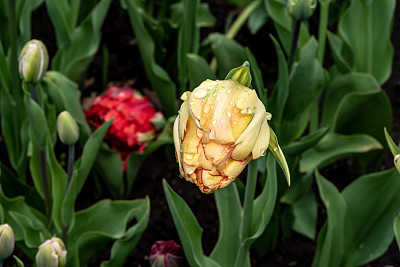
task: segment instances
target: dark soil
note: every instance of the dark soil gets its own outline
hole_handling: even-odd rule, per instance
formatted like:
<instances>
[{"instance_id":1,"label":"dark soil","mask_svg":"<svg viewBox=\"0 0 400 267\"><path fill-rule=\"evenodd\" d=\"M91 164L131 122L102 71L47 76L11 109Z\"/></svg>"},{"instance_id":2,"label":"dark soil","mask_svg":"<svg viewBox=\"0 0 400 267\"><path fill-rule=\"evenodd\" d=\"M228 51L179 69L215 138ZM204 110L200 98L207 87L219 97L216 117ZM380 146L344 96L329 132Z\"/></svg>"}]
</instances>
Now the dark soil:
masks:
<instances>
[{"instance_id":1,"label":"dark soil","mask_svg":"<svg viewBox=\"0 0 400 267\"><path fill-rule=\"evenodd\" d=\"M205 254L209 254L217 241L218 231L218 218L213 195L203 195L196 186L180 178L176 162L166 159L167 152L162 148L147 159L140 172L130 196L133 199L149 196L151 203L151 212L148 226L138 244L127 260L125 266L149 266L148 258L151 247L156 240L174 240L179 243L179 238L167 205L162 186L162 179L166 179L171 186L188 204L204 230L203 235L203 245ZM103 28L103 40L102 47L106 47L109 53L108 82L118 85L127 85L135 87L142 91L147 92L146 88L150 88L149 82L145 78L140 56L127 14L122 12L116 0L112 5ZM316 242L300 235L293 233L288 239L278 241L276 249L262 258L257 257L256 253L252 251L252 260L253 266L311 266ZM255 35L250 34L249 30L245 27L240 31L237 40L243 44L248 46L257 57L258 63L263 71L266 88L272 89L276 79L276 56L268 35L272 30L270 26L265 26ZM394 122L393 133L394 140L400 140L400 104L400 20L400 0L397 4L392 42L395 48L395 56L393 62L393 70L391 78L383 87L392 102ZM33 38L44 40L49 50L50 55L54 55L56 50L54 34L45 10L42 6L34 15L33 24ZM102 84L101 64L102 53L100 49L88 72L87 79L82 89L84 97L102 92L108 85ZM223 0L213 1L211 9L217 20L215 27L202 32L202 36L213 31L223 32L226 15L228 11L236 14L238 10ZM400 266L400 256L398 247L394 242L387 252L380 258L365 266ZM334 177L347 177L351 162L345 161L337 164L331 170L324 174L327 178ZM89 179L83 190L82 195L101 196L94 181ZM92 260L89 266L99 266L101 261L108 259L111 247L107 247ZM86 204L94 203L98 199L88 199ZM187 262L183 259L180 266L187 266ZM15 261L10 261L4 265L9 266ZM17 249L17 256L24 257Z\"/></svg>"}]
</instances>

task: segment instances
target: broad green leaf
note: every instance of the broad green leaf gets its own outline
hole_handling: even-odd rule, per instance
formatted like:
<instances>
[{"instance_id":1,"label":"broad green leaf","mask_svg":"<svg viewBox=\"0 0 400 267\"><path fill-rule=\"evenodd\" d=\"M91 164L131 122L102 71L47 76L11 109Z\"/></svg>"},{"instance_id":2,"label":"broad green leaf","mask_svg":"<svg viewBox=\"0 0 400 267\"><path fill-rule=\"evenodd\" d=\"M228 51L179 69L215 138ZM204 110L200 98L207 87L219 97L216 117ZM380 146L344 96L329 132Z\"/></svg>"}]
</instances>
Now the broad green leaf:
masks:
<instances>
[{"instance_id":1,"label":"broad green leaf","mask_svg":"<svg viewBox=\"0 0 400 267\"><path fill-rule=\"evenodd\" d=\"M370 92L379 90L379 85L375 79L369 74L352 72L344 75L338 75L333 78L326 90L324 99L322 107L322 118L321 125L328 126L328 125L332 126L334 117L336 113L341 102L346 95L353 92Z\"/></svg>"},{"instance_id":2,"label":"broad green leaf","mask_svg":"<svg viewBox=\"0 0 400 267\"><path fill-rule=\"evenodd\" d=\"M175 193L165 180L163 180L163 185L164 191L173 220L181 241L185 254L187 260L190 266L205 266L214 267L221 266L212 259L204 255L202 244L202 233L203 231L193 213L183 199Z\"/></svg>"},{"instance_id":3,"label":"broad green leaf","mask_svg":"<svg viewBox=\"0 0 400 267\"><path fill-rule=\"evenodd\" d=\"M201 28L202 27L212 27L215 23L215 18L209 9L209 7L208 3L200 3L200 5L198 9L197 20L197 27ZM171 5L170 10L171 8L171 20L172 20L174 24L179 24L179 23L182 19L183 14L184 10L184 3L185 2L181 1Z\"/></svg>"},{"instance_id":4,"label":"broad green leaf","mask_svg":"<svg viewBox=\"0 0 400 267\"><path fill-rule=\"evenodd\" d=\"M215 74L214 74L209 66L208 62L202 57L198 55L188 53L190 54L186 54L186 61L188 66L189 84L189 89L192 90L198 86L204 81L207 79L215 80L216 78Z\"/></svg>"},{"instance_id":5,"label":"broad green leaf","mask_svg":"<svg viewBox=\"0 0 400 267\"><path fill-rule=\"evenodd\" d=\"M338 29L340 35L351 49L353 53L354 61L352 68L356 71L370 73L376 78L379 84L383 84L389 77L391 73L393 54L393 48L390 39L396 0L372 0L368 1L358 0L352 0L348 10L340 17Z\"/></svg>"},{"instance_id":6,"label":"broad green leaf","mask_svg":"<svg viewBox=\"0 0 400 267\"><path fill-rule=\"evenodd\" d=\"M78 124L80 128L80 138L83 142L86 141L90 134L90 129L89 127L82 109L81 101L81 94L76 83L69 79L64 75L62 73L54 71L48 71L43 79L43 83L46 90L51 100L57 108L57 113L67 110L75 120Z\"/></svg>"},{"instance_id":7,"label":"broad green leaf","mask_svg":"<svg viewBox=\"0 0 400 267\"><path fill-rule=\"evenodd\" d=\"M263 186L261 194L254 200L250 231L249 235L244 242L244 246L250 248L251 244L259 237L261 236L268 224L274 211L277 194L277 180L275 159L270 155L268 155L267 162L267 172L264 174L267 175L266 180Z\"/></svg>"},{"instance_id":8,"label":"broad green leaf","mask_svg":"<svg viewBox=\"0 0 400 267\"><path fill-rule=\"evenodd\" d=\"M245 49L246 53L250 66L250 70L252 78L253 87L255 87L257 91L258 95L260 99L266 106L267 102L267 94L266 90L264 86L262 75L260 68L258 66L256 59L247 46Z\"/></svg>"},{"instance_id":9,"label":"broad green leaf","mask_svg":"<svg viewBox=\"0 0 400 267\"><path fill-rule=\"evenodd\" d=\"M301 172L307 172L316 168L321 168L339 159L355 153L364 153L369 151L383 148L381 144L377 140L370 136L361 134L345 136L334 133L328 133L313 147L303 153L299 164Z\"/></svg>"},{"instance_id":10,"label":"broad green leaf","mask_svg":"<svg viewBox=\"0 0 400 267\"><path fill-rule=\"evenodd\" d=\"M293 184L284 194L281 198L280 201L291 206L292 211L294 218L293 224L292 228L297 232L311 239L315 238L317 219L317 204L313 190L313 171L311 171L304 175L295 174L297 179L295 179Z\"/></svg>"},{"instance_id":11,"label":"broad green leaf","mask_svg":"<svg viewBox=\"0 0 400 267\"><path fill-rule=\"evenodd\" d=\"M279 126L282 119L283 114L289 93L289 72L285 56L278 41L270 34L270 38L272 39L278 59L278 80L272 95L268 103L268 107L271 111L274 117L272 124ZM279 127L277 127L277 131L279 135Z\"/></svg>"},{"instance_id":12,"label":"broad green leaf","mask_svg":"<svg viewBox=\"0 0 400 267\"><path fill-rule=\"evenodd\" d=\"M52 68L59 71L64 74L72 80L76 82L83 82L83 79L88 67L98 50L101 38L101 28L112 0L101 0L91 12L84 20L79 27L75 28L70 36L71 39L69 43L60 47L53 59L52 64Z\"/></svg>"},{"instance_id":13,"label":"broad green leaf","mask_svg":"<svg viewBox=\"0 0 400 267\"><path fill-rule=\"evenodd\" d=\"M210 256L214 260L222 266L234 266L236 258L240 245L240 240L239 236L240 228L240 223L242 219L242 209L236 185L235 183L225 188L217 190L214 194L219 218L219 231L218 240Z\"/></svg>"},{"instance_id":14,"label":"broad green leaf","mask_svg":"<svg viewBox=\"0 0 400 267\"><path fill-rule=\"evenodd\" d=\"M245 49L244 47L234 40L230 39L224 35L219 33L212 33L209 37L209 42L210 40L212 50L217 60L218 64L218 76L221 78L226 76L232 68L232 66L239 66L243 64L243 62L247 60Z\"/></svg>"},{"instance_id":15,"label":"broad green leaf","mask_svg":"<svg viewBox=\"0 0 400 267\"><path fill-rule=\"evenodd\" d=\"M248 23L248 28L249 26L250 31L253 35L257 33L266 23L268 19L268 14L265 5L260 5L259 8L258 8L250 15Z\"/></svg>"},{"instance_id":16,"label":"broad green leaf","mask_svg":"<svg viewBox=\"0 0 400 267\"><path fill-rule=\"evenodd\" d=\"M368 134L377 139L380 143L386 147L386 140L382 128L387 127L390 131L392 124L392 113L390 101L384 91L369 92L354 92L347 95L341 102L336 112L332 127L335 132L348 135L362 133Z\"/></svg>"},{"instance_id":17,"label":"broad green leaf","mask_svg":"<svg viewBox=\"0 0 400 267\"><path fill-rule=\"evenodd\" d=\"M24 99L24 103L27 110L29 122L30 122L30 130L31 128L33 138L40 148L44 149L46 145L47 140L49 137L49 132L44 112L38 104L34 101L29 93L25 91Z\"/></svg>"},{"instance_id":18,"label":"broad green leaf","mask_svg":"<svg viewBox=\"0 0 400 267\"><path fill-rule=\"evenodd\" d=\"M317 249L313 264L314 267L324 266L329 267L339 267L344 252L344 220L347 208L345 200L334 185L318 173L316 173L316 178L320 195L321 198L325 206L327 214L327 221L322 229L318 238Z\"/></svg>"},{"instance_id":19,"label":"broad green leaf","mask_svg":"<svg viewBox=\"0 0 400 267\"><path fill-rule=\"evenodd\" d=\"M293 142L287 145L282 148L284 154L288 155L292 155L294 156L302 154L305 151L309 149L319 142L326 134L327 133L329 128L327 127L323 127L310 134L306 136L301 138L299 141Z\"/></svg>"},{"instance_id":20,"label":"broad green leaf","mask_svg":"<svg viewBox=\"0 0 400 267\"><path fill-rule=\"evenodd\" d=\"M200 32L197 26L197 20L198 12L199 0L183 0L184 5L181 23L178 33L177 50L177 63L178 79L180 86L180 94L182 94L186 91L187 75L187 71L186 54L191 53L197 54L199 48Z\"/></svg>"},{"instance_id":21,"label":"broad green leaf","mask_svg":"<svg viewBox=\"0 0 400 267\"><path fill-rule=\"evenodd\" d=\"M62 222L64 226L72 226L74 222L74 214L73 214L75 202L76 199L85 182L88 175L91 170L98 153L100 149L101 143L104 137L106 132L110 126L113 120L109 120L97 129L90 137L83 148L82 156L76 161L74 168L74 172L71 179L69 186L64 198L63 204L63 208L61 216L62 218Z\"/></svg>"},{"instance_id":22,"label":"broad green leaf","mask_svg":"<svg viewBox=\"0 0 400 267\"><path fill-rule=\"evenodd\" d=\"M327 33L327 37L331 50L333 57L338 68L341 72L346 73L350 72L352 68L351 67L353 61L352 57L352 53L349 47L338 36L328 31Z\"/></svg>"},{"instance_id":23,"label":"broad green leaf","mask_svg":"<svg viewBox=\"0 0 400 267\"><path fill-rule=\"evenodd\" d=\"M358 178L351 184L343 190L342 195L347 205L347 210L343 234L344 238L345 251L343 261L340 266L361 266L383 255L393 240L393 221L396 214L400 209L400 176L396 169L393 168L386 171L369 174Z\"/></svg>"},{"instance_id":24,"label":"broad green leaf","mask_svg":"<svg viewBox=\"0 0 400 267\"><path fill-rule=\"evenodd\" d=\"M42 4L44 0L34 0L30 1L18 1L21 3L21 7L17 11L17 20L19 23L19 30L20 34L19 41L22 45L29 41L31 38L31 16L32 12L36 9Z\"/></svg>"},{"instance_id":25,"label":"broad green leaf","mask_svg":"<svg viewBox=\"0 0 400 267\"><path fill-rule=\"evenodd\" d=\"M75 223L68 233L67 251L72 252L67 254L67 261L73 266L87 266L88 261L109 242L115 240L119 240L117 246L111 250L111 263L116 264L114 266L122 266L121 261L124 262L130 251L134 247L147 224L149 218L150 208L150 203L148 198L144 199L120 201L103 200L84 210L80 211L75 214ZM122 249L119 253L115 251L116 247ZM136 220L135 225L129 226L133 220ZM115 259L116 255L120 255L121 259Z\"/></svg>"},{"instance_id":26,"label":"broad green leaf","mask_svg":"<svg viewBox=\"0 0 400 267\"><path fill-rule=\"evenodd\" d=\"M318 45L315 39L311 38L301 50L298 64L294 66L290 77L289 92L283 113L281 126L279 129L279 136L283 144L287 144L301 136L307 125L310 108L315 101L318 101L318 94L319 90L322 86L324 79L323 70L319 62L316 58Z\"/></svg>"},{"instance_id":27,"label":"broad green leaf","mask_svg":"<svg viewBox=\"0 0 400 267\"><path fill-rule=\"evenodd\" d=\"M394 233L398 247L400 247L400 214L397 214L394 221Z\"/></svg>"},{"instance_id":28,"label":"broad green leaf","mask_svg":"<svg viewBox=\"0 0 400 267\"><path fill-rule=\"evenodd\" d=\"M176 89L175 85L165 70L161 66L157 64L155 54L156 52L155 47L155 43L145 26L143 17L145 14L143 9L138 4L136 0L123 0L122 3L127 8L131 23L136 39L138 42L138 46L141 53L143 64L148 78L161 103L164 113L168 117L176 114L176 106L175 102L176 96Z\"/></svg>"},{"instance_id":29,"label":"broad green leaf","mask_svg":"<svg viewBox=\"0 0 400 267\"><path fill-rule=\"evenodd\" d=\"M56 35L59 43L64 44L68 44L71 40L73 29L69 26L72 26L68 23L70 12L70 7L68 1L64 0L46 0L46 6L50 18L56 31Z\"/></svg>"},{"instance_id":30,"label":"broad green leaf","mask_svg":"<svg viewBox=\"0 0 400 267\"><path fill-rule=\"evenodd\" d=\"M14 212L19 214L23 214L25 217L30 218L30 222L35 229L41 229L47 232L45 225L46 219L44 215L35 209L29 206L25 202L25 197L19 196L14 198L10 198L5 195L2 189L3 185L0 185L0 203L4 210L5 222L9 224L13 228L14 236L16 241L23 241L25 237L24 229L20 226L19 221L16 220L9 214ZM37 245L31 252L30 256L34 256L37 250Z\"/></svg>"},{"instance_id":31,"label":"broad green leaf","mask_svg":"<svg viewBox=\"0 0 400 267\"><path fill-rule=\"evenodd\" d=\"M292 36L291 31L292 33L292 20L287 11L286 6L286 1L278 0L263 0L269 17L271 17L273 21L281 43L282 43L283 48L287 54L289 54ZM304 24L301 25L299 37L298 42L298 47L301 48L309 41L310 37L307 29Z\"/></svg>"},{"instance_id":32,"label":"broad green leaf","mask_svg":"<svg viewBox=\"0 0 400 267\"><path fill-rule=\"evenodd\" d=\"M240 7L244 7L249 4L252 0L229 0L227 1L234 5Z\"/></svg>"}]
</instances>

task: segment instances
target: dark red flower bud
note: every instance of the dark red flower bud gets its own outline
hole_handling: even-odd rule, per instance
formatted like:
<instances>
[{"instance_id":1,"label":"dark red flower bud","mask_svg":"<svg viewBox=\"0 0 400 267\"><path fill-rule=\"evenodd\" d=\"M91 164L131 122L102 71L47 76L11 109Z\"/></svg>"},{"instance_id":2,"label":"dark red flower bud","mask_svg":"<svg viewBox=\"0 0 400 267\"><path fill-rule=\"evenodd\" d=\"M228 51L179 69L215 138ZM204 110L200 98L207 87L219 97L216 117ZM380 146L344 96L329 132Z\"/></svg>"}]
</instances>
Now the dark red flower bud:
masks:
<instances>
[{"instance_id":1,"label":"dark red flower bud","mask_svg":"<svg viewBox=\"0 0 400 267\"><path fill-rule=\"evenodd\" d=\"M153 267L178 267L178 263L180 259L181 247L175 242L171 240L169 241L156 241L152 247L151 249L150 260L150 265Z\"/></svg>"}]
</instances>

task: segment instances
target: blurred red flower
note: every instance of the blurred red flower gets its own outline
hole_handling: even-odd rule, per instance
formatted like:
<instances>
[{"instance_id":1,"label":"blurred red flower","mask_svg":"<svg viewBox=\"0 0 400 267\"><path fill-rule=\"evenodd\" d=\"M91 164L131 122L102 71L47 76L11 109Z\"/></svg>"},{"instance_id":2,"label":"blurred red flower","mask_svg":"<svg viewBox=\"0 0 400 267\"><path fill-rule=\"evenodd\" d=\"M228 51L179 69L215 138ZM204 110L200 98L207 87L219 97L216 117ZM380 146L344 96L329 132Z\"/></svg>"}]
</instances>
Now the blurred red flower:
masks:
<instances>
[{"instance_id":1,"label":"blurred red flower","mask_svg":"<svg viewBox=\"0 0 400 267\"><path fill-rule=\"evenodd\" d=\"M105 140L112 149L116 149L119 153L123 161L123 170L125 171L129 155L133 152L140 152L144 151L149 142L155 138L156 127L151 120L162 120L163 116L161 112L157 112L155 108L148 98L142 95L135 89L127 87L123 88L115 87L110 87L105 93L95 98L90 108L86 112L86 119L91 126L96 129L105 122L113 118L115 118L106 134Z\"/></svg>"},{"instance_id":2,"label":"blurred red flower","mask_svg":"<svg viewBox=\"0 0 400 267\"><path fill-rule=\"evenodd\" d=\"M151 249L150 258L150 263L151 267L175 267L179 266L178 263L181 258L180 253L181 255L181 248L177 243L172 240L168 240L170 241L156 241L152 247Z\"/></svg>"}]
</instances>

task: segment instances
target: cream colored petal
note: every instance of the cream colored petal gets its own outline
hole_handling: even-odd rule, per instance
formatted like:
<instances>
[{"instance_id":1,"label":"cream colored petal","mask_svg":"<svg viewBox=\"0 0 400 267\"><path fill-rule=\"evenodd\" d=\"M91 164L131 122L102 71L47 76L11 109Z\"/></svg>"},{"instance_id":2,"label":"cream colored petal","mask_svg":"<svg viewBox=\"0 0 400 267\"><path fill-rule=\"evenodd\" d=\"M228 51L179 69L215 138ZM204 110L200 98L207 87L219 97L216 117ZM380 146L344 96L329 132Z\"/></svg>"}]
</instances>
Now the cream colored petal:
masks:
<instances>
[{"instance_id":1,"label":"cream colored petal","mask_svg":"<svg viewBox=\"0 0 400 267\"><path fill-rule=\"evenodd\" d=\"M204 145L203 145L201 150L199 160L200 166L202 169L211 170L212 170L213 166L213 164L212 159L207 159L206 155L205 157Z\"/></svg>"},{"instance_id":2,"label":"cream colored petal","mask_svg":"<svg viewBox=\"0 0 400 267\"><path fill-rule=\"evenodd\" d=\"M236 146L233 152L231 157L236 160L243 160L251 153L259 135L261 130L261 127L266 115L265 108L261 101L259 99L254 109L254 114L252 119L250 122L240 135L235 142Z\"/></svg>"},{"instance_id":3,"label":"cream colored petal","mask_svg":"<svg viewBox=\"0 0 400 267\"><path fill-rule=\"evenodd\" d=\"M259 134L252 150L252 158L255 159L265 155L266 151L268 148L270 137L270 128L268 124L268 114L266 114L265 118L261 127L261 130Z\"/></svg>"},{"instance_id":4,"label":"cream colored petal","mask_svg":"<svg viewBox=\"0 0 400 267\"><path fill-rule=\"evenodd\" d=\"M179 115L178 115L175 120L173 128L173 135L175 150L176 156L179 166L180 173L183 177L184 176L181 160L181 140L179 136Z\"/></svg>"},{"instance_id":5,"label":"cream colored petal","mask_svg":"<svg viewBox=\"0 0 400 267\"><path fill-rule=\"evenodd\" d=\"M221 182L221 181L225 179L225 177L220 175L214 175L210 174L210 172L206 170L203 170L202 173L202 181L204 186L211 188L218 188L218 187Z\"/></svg>"},{"instance_id":6,"label":"cream colored petal","mask_svg":"<svg viewBox=\"0 0 400 267\"><path fill-rule=\"evenodd\" d=\"M235 160L232 160L226 165L224 171L223 169L222 174L232 179L236 178L243 170L248 163L251 159L251 156L249 156L244 160L239 161Z\"/></svg>"},{"instance_id":7,"label":"cream colored petal","mask_svg":"<svg viewBox=\"0 0 400 267\"><path fill-rule=\"evenodd\" d=\"M186 100L187 101L183 102L179 111L179 135L181 139L182 140L183 140L186 129L186 127L189 115L189 102ZM186 95L188 95L187 93Z\"/></svg>"},{"instance_id":8,"label":"cream colored petal","mask_svg":"<svg viewBox=\"0 0 400 267\"><path fill-rule=\"evenodd\" d=\"M221 182L220 186L219 184L219 189L224 188L231 184L231 183L235 181L235 178L229 178Z\"/></svg>"},{"instance_id":9,"label":"cream colored petal","mask_svg":"<svg viewBox=\"0 0 400 267\"><path fill-rule=\"evenodd\" d=\"M201 137L198 137L197 133L197 129L198 129L194 122L191 118L188 118L187 123L186 131L185 135L183 139L182 146L181 144L184 153L188 153L193 154L198 152L198 146L201 140Z\"/></svg>"}]
</instances>

